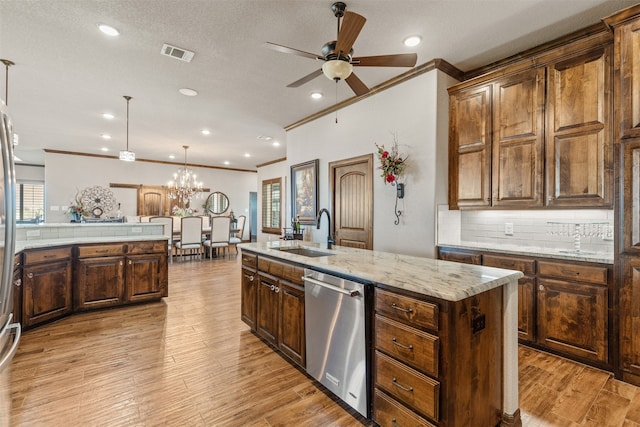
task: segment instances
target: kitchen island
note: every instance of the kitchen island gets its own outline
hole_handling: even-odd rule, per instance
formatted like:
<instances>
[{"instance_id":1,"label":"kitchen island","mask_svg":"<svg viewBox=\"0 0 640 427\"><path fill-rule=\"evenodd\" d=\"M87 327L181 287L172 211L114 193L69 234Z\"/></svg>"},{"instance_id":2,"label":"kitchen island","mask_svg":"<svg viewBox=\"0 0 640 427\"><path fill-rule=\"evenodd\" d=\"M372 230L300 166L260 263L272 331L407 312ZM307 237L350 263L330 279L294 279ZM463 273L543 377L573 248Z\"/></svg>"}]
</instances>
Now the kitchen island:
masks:
<instances>
[{"instance_id":1,"label":"kitchen island","mask_svg":"<svg viewBox=\"0 0 640 427\"><path fill-rule=\"evenodd\" d=\"M370 381L370 417L380 425L468 426L519 425L517 342L517 280L522 276L522 272L461 264L403 255L341 247L329 250L308 242L284 241L242 244L242 319L261 337L299 365L305 367L304 330L304 299L302 272L307 268L366 284L373 289L373 301L366 307L370 339L366 342L370 356L367 371ZM293 305L291 295L297 295Z\"/></svg>"}]
</instances>

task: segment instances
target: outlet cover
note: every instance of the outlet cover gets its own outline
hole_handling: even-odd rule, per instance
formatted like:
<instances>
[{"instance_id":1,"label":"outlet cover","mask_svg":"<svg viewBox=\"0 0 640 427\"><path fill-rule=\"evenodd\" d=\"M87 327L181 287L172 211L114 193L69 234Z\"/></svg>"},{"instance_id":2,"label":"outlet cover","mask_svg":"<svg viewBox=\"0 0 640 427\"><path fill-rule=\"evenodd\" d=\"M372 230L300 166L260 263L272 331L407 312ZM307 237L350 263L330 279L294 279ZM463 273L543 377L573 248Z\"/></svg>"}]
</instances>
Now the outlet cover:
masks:
<instances>
[{"instance_id":1,"label":"outlet cover","mask_svg":"<svg viewBox=\"0 0 640 427\"><path fill-rule=\"evenodd\" d=\"M504 232L505 235L509 236L513 236L514 231L513 230L513 223L505 223Z\"/></svg>"}]
</instances>

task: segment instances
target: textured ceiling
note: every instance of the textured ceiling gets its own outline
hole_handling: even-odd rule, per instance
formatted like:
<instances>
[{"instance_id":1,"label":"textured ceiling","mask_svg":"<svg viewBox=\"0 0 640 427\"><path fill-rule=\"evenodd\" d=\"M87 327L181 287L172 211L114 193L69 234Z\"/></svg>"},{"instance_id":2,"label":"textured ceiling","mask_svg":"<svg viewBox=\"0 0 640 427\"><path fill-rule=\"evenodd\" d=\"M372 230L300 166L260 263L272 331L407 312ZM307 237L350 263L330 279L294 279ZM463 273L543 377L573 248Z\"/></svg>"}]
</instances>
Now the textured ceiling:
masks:
<instances>
[{"instance_id":1,"label":"textured ceiling","mask_svg":"<svg viewBox=\"0 0 640 427\"><path fill-rule=\"evenodd\" d=\"M130 95L129 145L139 158L167 161L172 153L178 162L183 160L183 145L189 145L189 163L210 165L249 169L287 155L284 127L329 106L354 96L344 81L336 84L322 76L296 89L285 86L322 66L320 62L264 48L266 40L317 54L325 42L335 39L336 21L330 9L332 1L306 0L0 0L0 57L16 62L10 69L8 105L21 143L16 152L27 163L43 163L42 148L97 154L115 155L126 145L126 103L122 95ZM361 14L368 19L354 46L355 56L418 52L418 65L440 57L466 72L598 22L602 17L637 2L612 0L347 0L347 9ZM361 68L355 72L370 88L407 70L403 68ZM159 54L164 42L195 51L193 61L187 64ZM106 23L120 30L121 35L113 39L97 31L97 23ZM402 45L403 38L411 34L422 34L423 44L413 49ZM194 88L200 95L190 98L177 93L180 87ZM279 148L257 137L265 134L281 142ZM314 102L308 95L313 91L323 92L325 98ZM112 112L116 118L108 122L101 116L103 112ZM1 84L0 99L5 99L5 84ZM103 132L113 136L108 142L101 138ZM208 137L199 133L204 128L212 130Z\"/></svg>"}]
</instances>

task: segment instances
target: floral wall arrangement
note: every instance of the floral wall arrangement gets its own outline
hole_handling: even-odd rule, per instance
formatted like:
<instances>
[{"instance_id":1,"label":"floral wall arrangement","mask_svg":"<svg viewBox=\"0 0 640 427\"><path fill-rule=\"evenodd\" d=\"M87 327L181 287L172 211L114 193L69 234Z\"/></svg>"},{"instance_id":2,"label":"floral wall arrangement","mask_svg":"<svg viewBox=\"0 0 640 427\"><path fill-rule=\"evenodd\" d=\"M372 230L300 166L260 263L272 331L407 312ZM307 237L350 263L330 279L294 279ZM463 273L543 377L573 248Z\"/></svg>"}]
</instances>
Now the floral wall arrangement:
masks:
<instances>
[{"instance_id":1,"label":"floral wall arrangement","mask_svg":"<svg viewBox=\"0 0 640 427\"><path fill-rule=\"evenodd\" d=\"M405 171L407 158L399 153L397 133L392 133L392 145L390 149L386 150L384 145L375 144L377 149L377 154L380 164L381 176L386 184L388 183L397 187L394 213L396 217L394 224L399 226L402 211L398 210L398 199L404 197L404 184L399 182L400 178L404 175Z\"/></svg>"}]
</instances>

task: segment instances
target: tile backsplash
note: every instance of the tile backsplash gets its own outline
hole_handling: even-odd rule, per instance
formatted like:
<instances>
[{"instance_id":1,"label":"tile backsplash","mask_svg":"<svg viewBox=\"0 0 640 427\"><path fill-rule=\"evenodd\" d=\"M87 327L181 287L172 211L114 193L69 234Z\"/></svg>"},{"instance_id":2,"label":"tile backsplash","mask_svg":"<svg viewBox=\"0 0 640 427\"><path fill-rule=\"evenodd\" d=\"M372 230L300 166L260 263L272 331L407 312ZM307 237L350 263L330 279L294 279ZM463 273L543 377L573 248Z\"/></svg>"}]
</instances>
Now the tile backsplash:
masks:
<instances>
[{"instance_id":1,"label":"tile backsplash","mask_svg":"<svg viewBox=\"0 0 640 427\"><path fill-rule=\"evenodd\" d=\"M601 253L613 253L613 233L614 215L613 210L547 210L513 211L509 210L449 211L447 205L440 205L438 209L438 244L465 245L479 245L483 244L541 248L568 250L574 250L576 224L581 224L577 227L579 233L589 235L580 237L580 246L582 251ZM582 224L590 224L586 228Z\"/></svg>"}]
</instances>

